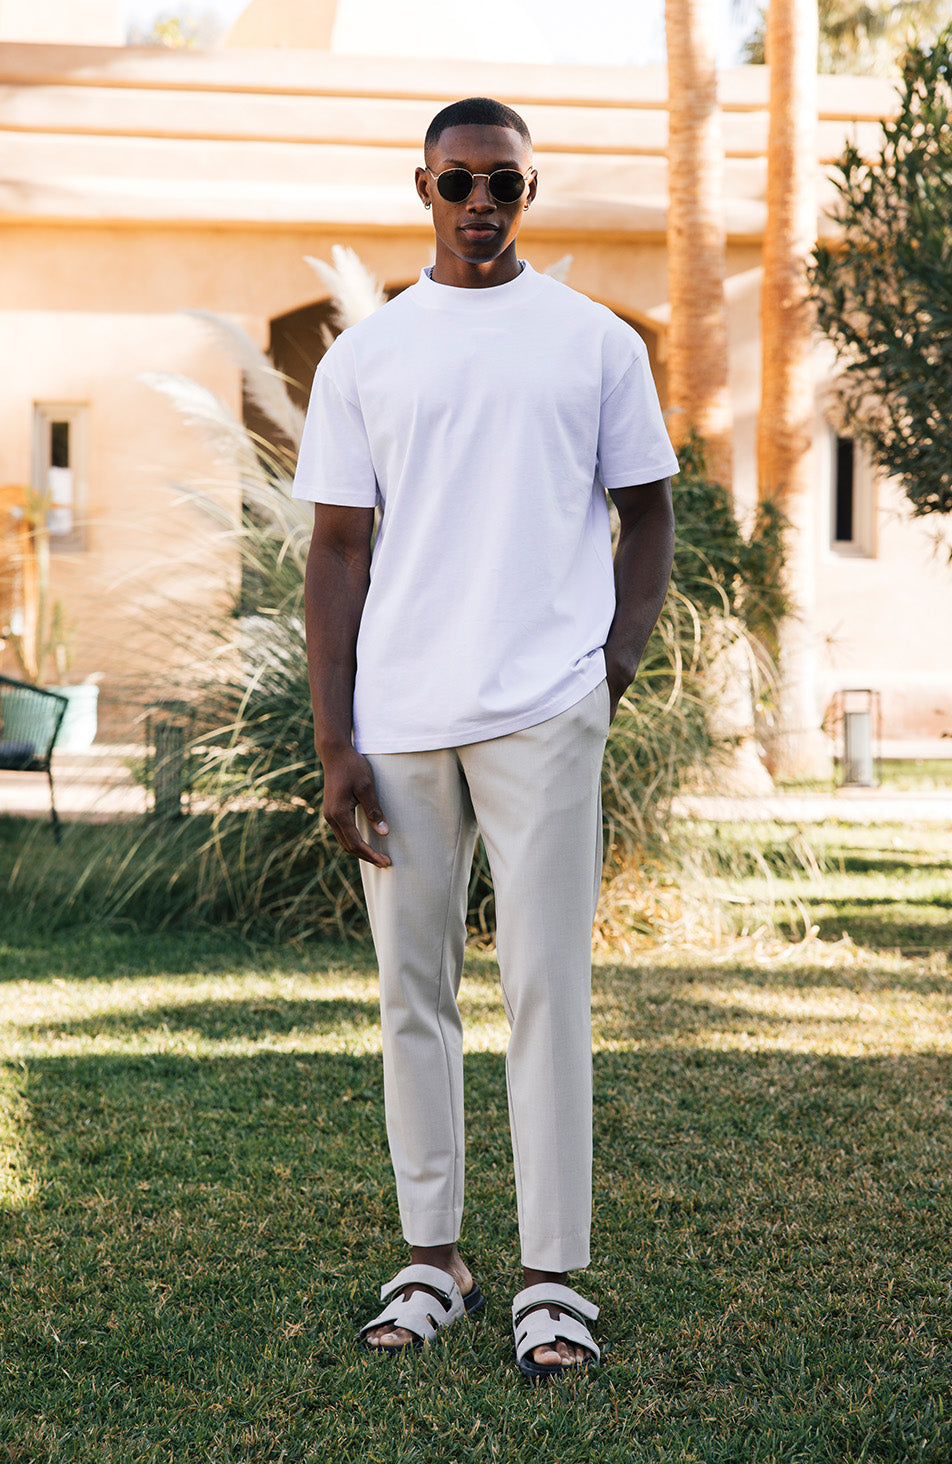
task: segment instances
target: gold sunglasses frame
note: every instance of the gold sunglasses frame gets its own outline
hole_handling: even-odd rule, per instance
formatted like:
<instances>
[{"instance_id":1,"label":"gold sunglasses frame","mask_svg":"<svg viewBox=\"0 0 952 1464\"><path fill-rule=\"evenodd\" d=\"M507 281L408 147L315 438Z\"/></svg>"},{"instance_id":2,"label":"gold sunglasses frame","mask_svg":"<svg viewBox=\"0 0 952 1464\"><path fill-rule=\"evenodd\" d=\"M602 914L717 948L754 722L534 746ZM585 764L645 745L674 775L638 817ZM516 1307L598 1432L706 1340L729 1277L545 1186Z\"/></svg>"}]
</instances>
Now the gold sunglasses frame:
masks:
<instances>
[{"instance_id":1,"label":"gold sunglasses frame","mask_svg":"<svg viewBox=\"0 0 952 1464\"><path fill-rule=\"evenodd\" d=\"M471 197L476 185L477 179L482 178L486 179L489 193L494 202L503 206L515 203L521 199L532 179L537 176L537 170L532 166L524 174L515 168L499 168L490 173L473 173L468 168L458 165L445 169L438 175L428 165L424 164L424 170L433 177L439 193L439 179L448 173L457 172L469 173L473 181L469 191L464 198L457 200L449 200L440 192L440 197L446 202L465 203ZM517 198L510 200L501 200L493 193L490 180L497 172L518 173L523 179L523 188Z\"/></svg>"}]
</instances>

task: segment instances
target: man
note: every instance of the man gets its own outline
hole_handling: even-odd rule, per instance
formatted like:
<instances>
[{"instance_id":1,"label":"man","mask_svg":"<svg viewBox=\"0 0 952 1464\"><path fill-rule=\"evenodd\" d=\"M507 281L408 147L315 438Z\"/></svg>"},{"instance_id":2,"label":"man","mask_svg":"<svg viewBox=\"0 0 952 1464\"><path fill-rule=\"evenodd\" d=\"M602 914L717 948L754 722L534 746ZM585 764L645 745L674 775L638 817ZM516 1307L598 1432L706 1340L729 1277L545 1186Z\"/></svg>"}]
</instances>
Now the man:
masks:
<instances>
[{"instance_id":1,"label":"man","mask_svg":"<svg viewBox=\"0 0 952 1464\"><path fill-rule=\"evenodd\" d=\"M475 97L443 109L429 127L415 188L436 232L435 264L410 288L336 341L317 368L294 492L316 504L306 578L307 633L316 747L325 775L324 812L343 848L359 857L379 967L387 1128L410 1264L381 1291L385 1309L361 1331L364 1346L387 1353L418 1346L483 1301L458 1248L463 1200L462 1035L456 1000L463 959L467 884L478 825L487 848L495 889L499 967L510 1031L507 1077L525 1288L513 1303L518 1367L535 1382L599 1360L588 1325L598 1310L566 1284L568 1271L588 1265L591 1210L591 930L601 868L600 767L610 721L634 673L665 596L674 549L669 474L677 469L640 338L610 311L531 269L516 256L516 234L538 191L529 133L519 115L496 101ZM621 526L613 570L606 488L617 506Z\"/></svg>"}]
</instances>

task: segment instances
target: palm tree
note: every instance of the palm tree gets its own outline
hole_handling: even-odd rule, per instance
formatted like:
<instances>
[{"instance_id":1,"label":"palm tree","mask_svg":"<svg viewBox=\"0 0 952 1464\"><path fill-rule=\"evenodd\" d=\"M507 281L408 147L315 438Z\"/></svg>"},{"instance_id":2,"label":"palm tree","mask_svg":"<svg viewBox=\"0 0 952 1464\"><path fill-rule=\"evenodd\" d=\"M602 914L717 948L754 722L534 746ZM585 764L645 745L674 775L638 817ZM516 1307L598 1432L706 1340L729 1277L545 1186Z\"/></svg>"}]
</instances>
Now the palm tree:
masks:
<instances>
[{"instance_id":1,"label":"palm tree","mask_svg":"<svg viewBox=\"0 0 952 1464\"><path fill-rule=\"evenodd\" d=\"M816 240L817 0L770 0L767 29L767 55L770 73L766 224L764 241L761 319L762 393L758 429L758 479L760 496L780 506L789 522L787 574L790 598L795 607L781 631L778 734L773 751L774 770L789 775L816 773L821 756L826 762L816 687L816 655L811 633L814 592L815 524L815 470L813 444L815 401L811 311L807 295L806 260Z\"/></svg>"},{"instance_id":2,"label":"palm tree","mask_svg":"<svg viewBox=\"0 0 952 1464\"><path fill-rule=\"evenodd\" d=\"M718 95L711 0L666 0L665 10L668 69L668 262L670 318L668 336L668 398L672 413L669 424L676 442L695 434L703 444L706 474L730 494L733 486L732 413L729 391L729 351L725 294L726 246L723 189L723 149ZM724 758L720 776L737 791L764 792L771 785L758 756L753 734L754 717L750 662L736 642L726 646L709 669L707 694L718 704L717 722L733 741L732 753Z\"/></svg>"},{"instance_id":3,"label":"palm tree","mask_svg":"<svg viewBox=\"0 0 952 1464\"><path fill-rule=\"evenodd\" d=\"M670 321L668 336L668 392L673 436L680 441L693 429L704 441L708 468L713 478L730 489L732 482L732 417L728 386L728 340L724 285L726 252L723 195L723 157L710 0L666 0L665 13L668 65L669 165L668 250Z\"/></svg>"},{"instance_id":4,"label":"palm tree","mask_svg":"<svg viewBox=\"0 0 952 1464\"><path fill-rule=\"evenodd\" d=\"M917 31L922 35L936 35L952 17L952 0L900 0L897 4L883 0L819 0L819 27L818 68L823 73L872 74L893 75L912 34ZM746 60L762 64L765 56L764 18L747 42Z\"/></svg>"},{"instance_id":5,"label":"palm tree","mask_svg":"<svg viewBox=\"0 0 952 1464\"><path fill-rule=\"evenodd\" d=\"M897 3L887 3L883 0L820 0L820 25L819 68L820 72L888 75L896 73L898 63L916 32L937 35L952 16L952 4L947 0L901 0Z\"/></svg>"}]
</instances>

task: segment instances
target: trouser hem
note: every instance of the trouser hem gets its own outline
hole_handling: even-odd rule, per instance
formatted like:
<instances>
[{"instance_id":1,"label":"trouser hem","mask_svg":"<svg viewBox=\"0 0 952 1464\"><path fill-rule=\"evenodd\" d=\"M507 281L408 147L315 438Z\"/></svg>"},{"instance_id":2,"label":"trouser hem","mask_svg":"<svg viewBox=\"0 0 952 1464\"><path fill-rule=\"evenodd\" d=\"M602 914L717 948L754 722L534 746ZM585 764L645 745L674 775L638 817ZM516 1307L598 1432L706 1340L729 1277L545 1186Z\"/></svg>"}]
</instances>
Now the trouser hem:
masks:
<instances>
[{"instance_id":1,"label":"trouser hem","mask_svg":"<svg viewBox=\"0 0 952 1464\"><path fill-rule=\"evenodd\" d=\"M401 1219L404 1238L410 1246L438 1246L456 1243L459 1239L462 1217L461 1212L431 1212L415 1214L402 1214Z\"/></svg>"},{"instance_id":2,"label":"trouser hem","mask_svg":"<svg viewBox=\"0 0 952 1464\"><path fill-rule=\"evenodd\" d=\"M565 1237L545 1237L521 1236L521 1257L523 1266L538 1270L561 1272L587 1268L590 1263L590 1236L577 1234Z\"/></svg>"}]
</instances>

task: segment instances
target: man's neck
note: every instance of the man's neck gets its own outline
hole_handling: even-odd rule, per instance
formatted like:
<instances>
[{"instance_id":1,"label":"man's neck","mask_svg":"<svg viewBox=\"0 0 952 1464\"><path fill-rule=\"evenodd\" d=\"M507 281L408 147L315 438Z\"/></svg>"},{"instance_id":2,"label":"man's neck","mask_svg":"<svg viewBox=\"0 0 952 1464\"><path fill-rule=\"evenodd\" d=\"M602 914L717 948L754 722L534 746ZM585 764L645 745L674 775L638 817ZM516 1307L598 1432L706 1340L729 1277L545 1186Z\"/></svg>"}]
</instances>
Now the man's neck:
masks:
<instances>
[{"instance_id":1,"label":"man's neck","mask_svg":"<svg viewBox=\"0 0 952 1464\"><path fill-rule=\"evenodd\" d=\"M517 256L515 241L497 259L477 262L463 260L448 250L437 249L437 257L430 276L434 283L460 288L481 289L490 288L509 283L521 273L522 266Z\"/></svg>"}]
</instances>

